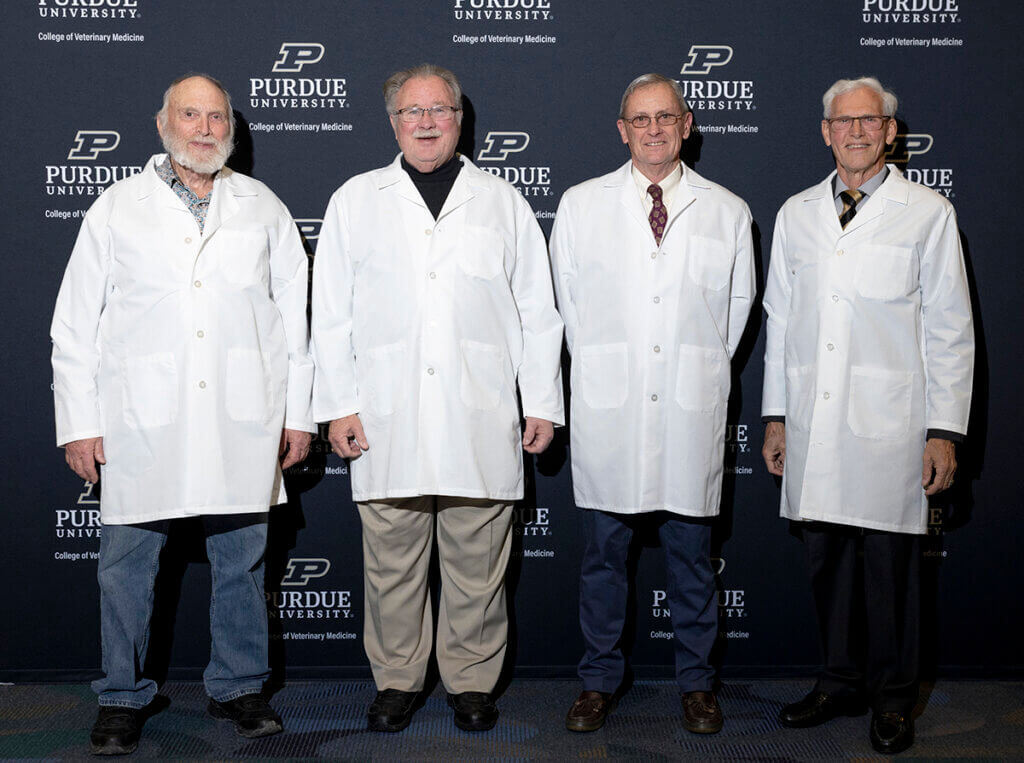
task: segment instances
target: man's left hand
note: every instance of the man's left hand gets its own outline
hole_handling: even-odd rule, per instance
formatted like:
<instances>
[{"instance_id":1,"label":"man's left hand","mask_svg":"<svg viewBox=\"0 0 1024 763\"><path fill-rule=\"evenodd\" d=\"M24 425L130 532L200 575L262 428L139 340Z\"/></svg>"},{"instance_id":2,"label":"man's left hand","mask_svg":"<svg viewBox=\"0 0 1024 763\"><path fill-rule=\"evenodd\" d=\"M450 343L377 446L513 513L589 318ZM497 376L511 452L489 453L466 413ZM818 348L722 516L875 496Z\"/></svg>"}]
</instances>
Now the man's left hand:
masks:
<instances>
[{"instance_id":1,"label":"man's left hand","mask_svg":"<svg viewBox=\"0 0 1024 763\"><path fill-rule=\"evenodd\" d=\"M526 452L533 454L540 454L549 446L553 438L554 427L551 421L527 416L525 420L525 427L523 437L523 447Z\"/></svg>"},{"instance_id":2,"label":"man's left hand","mask_svg":"<svg viewBox=\"0 0 1024 763\"><path fill-rule=\"evenodd\" d=\"M306 458L309 452L312 435L307 432L284 428L282 434L279 449L279 457L284 456L281 465L282 471L300 462Z\"/></svg>"},{"instance_id":3,"label":"man's left hand","mask_svg":"<svg viewBox=\"0 0 1024 763\"><path fill-rule=\"evenodd\" d=\"M934 495L950 487L953 483L953 479L956 468L955 443L949 440L938 438L931 438L926 441L923 457L922 486L925 490L926 495Z\"/></svg>"}]
</instances>

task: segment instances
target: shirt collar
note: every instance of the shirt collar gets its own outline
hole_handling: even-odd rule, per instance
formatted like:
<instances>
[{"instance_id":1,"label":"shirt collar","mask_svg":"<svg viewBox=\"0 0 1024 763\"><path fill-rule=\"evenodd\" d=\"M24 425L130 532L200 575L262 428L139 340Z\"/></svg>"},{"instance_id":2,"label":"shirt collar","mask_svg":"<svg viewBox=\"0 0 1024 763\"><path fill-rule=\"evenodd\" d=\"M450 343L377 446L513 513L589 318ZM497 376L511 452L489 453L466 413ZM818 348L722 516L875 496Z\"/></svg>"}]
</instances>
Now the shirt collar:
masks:
<instances>
[{"instance_id":1,"label":"shirt collar","mask_svg":"<svg viewBox=\"0 0 1024 763\"><path fill-rule=\"evenodd\" d=\"M882 170L861 185L858 189L866 196L875 193L885 180L889 173L888 167L883 166ZM847 185L843 182L837 172L833 180L833 197L837 198L842 191L850 190Z\"/></svg>"},{"instance_id":2,"label":"shirt collar","mask_svg":"<svg viewBox=\"0 0 1024 763\"><path fill-rule=\"evenodd\" d=\"M662 190L663 198L666 207L670 206L668 201L673 197L676 189L680 183L682 175L681 163L678 163L672 172L658 183ZM653 183L637 168L635 164L631 164L631 174L642 199L647 199L649 186Z\"/></svg>"}]
</instances>

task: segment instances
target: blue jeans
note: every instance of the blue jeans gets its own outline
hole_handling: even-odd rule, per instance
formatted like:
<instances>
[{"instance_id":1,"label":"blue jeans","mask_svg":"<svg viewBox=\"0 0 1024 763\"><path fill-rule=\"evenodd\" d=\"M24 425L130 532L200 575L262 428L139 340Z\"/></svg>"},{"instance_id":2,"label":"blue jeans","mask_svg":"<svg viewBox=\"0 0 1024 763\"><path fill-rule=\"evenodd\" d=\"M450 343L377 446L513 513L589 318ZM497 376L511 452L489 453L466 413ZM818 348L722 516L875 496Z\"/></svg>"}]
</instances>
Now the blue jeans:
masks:
<instances>
[{"instance_id":1,"label":"blue jeans","mask_svg":"<svg viewBox=\"0 0 1024 763\"><path fill-rule=\"evenodd\" d=\"M264 514L202 516L212 580L210 606L211 642L210 661L203 674L207 695L221 702L260 691L269 674L267 617L263 583L268 517ZM141 675L147 652L154 586L161 551L166 543L169 521L132 525L103 525L97 574L100 590L102 666L105 676L92 684L101 705L141 708L149 704L158 690L155 681Z\"/></svg>"}]
</instances>

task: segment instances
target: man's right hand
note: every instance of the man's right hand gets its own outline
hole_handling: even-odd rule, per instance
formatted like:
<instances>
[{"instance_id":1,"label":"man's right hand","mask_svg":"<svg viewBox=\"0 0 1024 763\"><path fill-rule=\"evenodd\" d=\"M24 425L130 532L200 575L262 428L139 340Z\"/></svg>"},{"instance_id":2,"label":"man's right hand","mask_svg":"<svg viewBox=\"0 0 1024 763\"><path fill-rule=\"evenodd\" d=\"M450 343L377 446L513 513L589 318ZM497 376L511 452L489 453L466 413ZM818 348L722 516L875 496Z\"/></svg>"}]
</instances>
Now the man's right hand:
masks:
<instances>
[{"instance_id":1,"label":"man's right hand","mask_svg":"<svg viewBox=\"0 0 1024 763\"><path fill-rule=\"evenodd\" d=\"M342 418L333 420L329 423L328 438L334 451L343 458L356 459L361 456L362 452L369 449L369 445L364 433L358 414L353 414Z\"/></svg>"},{"instance_id":2,"label":"man's right hand","mask_svg":"<svg viewBox=\"0 0 1024 763\"><path fill-rule=\"evenodd\" d=\"M784 422L771 421L766 424L764 443L762 450L762 454L768 470L772 475L783 476L785 457L785 426Z\"/></svg>"},{"instance_id":3,"label":"man's right hand","mask_svg":"<svg viewBox=\"0 0 1024 763\"><path fill-rule=\"evenodd\" d=\"M106 464L104 453L102 437L95 437L65 443L65 458L68 465L79 477L90 482L95 483L99 481L99 471L97 464Z\"/></svg>"}]
</instances>

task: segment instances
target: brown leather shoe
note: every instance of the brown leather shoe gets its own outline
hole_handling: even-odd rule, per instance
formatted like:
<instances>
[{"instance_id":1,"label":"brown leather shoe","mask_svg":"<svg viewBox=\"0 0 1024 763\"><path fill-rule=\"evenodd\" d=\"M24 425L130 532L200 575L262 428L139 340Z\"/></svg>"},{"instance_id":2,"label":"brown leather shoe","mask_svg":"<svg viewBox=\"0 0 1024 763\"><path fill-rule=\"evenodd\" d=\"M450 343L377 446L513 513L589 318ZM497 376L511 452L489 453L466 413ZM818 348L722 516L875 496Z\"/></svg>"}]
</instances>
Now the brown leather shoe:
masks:
<instances>
[{"instance_id":1,"label":"brown leather shoe","mask_svg":"<svg viewBox=\"0 0 1024 763\"><path fill-rule=\"evenodd\" d=\"M565 725L568 730L578 732L589 732L594 731L602 727L608 714L612 708L612 694L593 691L583 691L574 702L567 715Z\"/></svg>"},{"instance_id":2,"label":"brown leather shoe","mask_svg":"<svg viewBox=\"0 0 1024 763\"><path fill-rule=\"evenodd\" d=\"M713 692L694 691L685 693L682 697L684 724L686 730L693 733L718 733L723 727L723 715Z\"/></svg>"}]
</instances>

